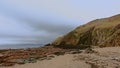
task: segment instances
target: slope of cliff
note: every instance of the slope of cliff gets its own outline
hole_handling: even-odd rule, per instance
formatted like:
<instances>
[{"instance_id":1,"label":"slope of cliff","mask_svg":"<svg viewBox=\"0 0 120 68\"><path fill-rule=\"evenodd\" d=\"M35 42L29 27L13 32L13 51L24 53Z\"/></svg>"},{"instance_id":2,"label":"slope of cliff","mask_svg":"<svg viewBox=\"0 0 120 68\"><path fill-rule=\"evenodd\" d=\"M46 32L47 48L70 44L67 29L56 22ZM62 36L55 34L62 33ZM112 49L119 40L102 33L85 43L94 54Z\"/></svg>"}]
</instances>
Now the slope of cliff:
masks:
<instances>
[{"instance_id":1,"label":"slope of cliff","mask_svg":"<svg viewBox=\"0 0 120 68\"><path fill-rule=\"evenodd\" d=\"M99 46L103 47L110 46L120 46L120 14L118 15L116 15L111 17L99 19L97 19L93 21L86 23L88 24L82 25L78 27L74 30L70 32L62 37L60 37L53 42L53 45L58 46L66 47L71 46L71 47L86 46Z\"/></svg>"}]
</instances>

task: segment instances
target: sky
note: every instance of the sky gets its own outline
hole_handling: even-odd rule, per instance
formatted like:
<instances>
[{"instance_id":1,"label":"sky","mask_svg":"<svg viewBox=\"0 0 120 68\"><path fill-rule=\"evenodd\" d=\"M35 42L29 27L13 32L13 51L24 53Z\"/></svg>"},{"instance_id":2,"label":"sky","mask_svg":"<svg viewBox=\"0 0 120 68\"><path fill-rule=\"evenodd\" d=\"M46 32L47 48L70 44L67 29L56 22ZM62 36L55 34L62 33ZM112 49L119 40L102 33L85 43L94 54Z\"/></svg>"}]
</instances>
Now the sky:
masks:
<instances>
[{"instance_id":1,"label":"sky","mask_svg":"<svg viewBox=\"0 0 120 68\"><path fill-rule=\"evenodd\" d=\"M118 14L120 14L120 1L118 0L0 0L0 44L14 44L33 43L37 43L44 44L48 43L52 41L56 38L65 34L72 30L78 26L86 23L90 21L95 19L107 17L112 16Z\"/></svg>"}]
</instances>

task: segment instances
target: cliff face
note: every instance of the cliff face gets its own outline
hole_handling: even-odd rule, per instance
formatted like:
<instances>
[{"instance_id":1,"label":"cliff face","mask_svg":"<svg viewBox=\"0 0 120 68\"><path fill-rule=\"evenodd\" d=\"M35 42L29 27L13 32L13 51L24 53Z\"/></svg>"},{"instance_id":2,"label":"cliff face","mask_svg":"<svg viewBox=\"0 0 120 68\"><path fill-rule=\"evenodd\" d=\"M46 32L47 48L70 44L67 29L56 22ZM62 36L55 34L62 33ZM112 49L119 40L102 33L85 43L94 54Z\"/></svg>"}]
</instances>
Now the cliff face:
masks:
<instances>
[{"instance_id":1,"label":"cliff face","mask_svg":"<svg viewBox=\"0 0 120 68\"><path fill-rule=\"evenodd\" d=\"M64 36L57 39L53 42L53 45L60 46L75 46L73 47L89 45L89 46L93 45L91 46L99 46L103 47L110 46L120 46L120 15L115 15L117 16L108 17L110 18L97 19L93 21L86 23L88 24L82 25L78 27L74 30L65 35Z\"/></svg>"}]
</instances>

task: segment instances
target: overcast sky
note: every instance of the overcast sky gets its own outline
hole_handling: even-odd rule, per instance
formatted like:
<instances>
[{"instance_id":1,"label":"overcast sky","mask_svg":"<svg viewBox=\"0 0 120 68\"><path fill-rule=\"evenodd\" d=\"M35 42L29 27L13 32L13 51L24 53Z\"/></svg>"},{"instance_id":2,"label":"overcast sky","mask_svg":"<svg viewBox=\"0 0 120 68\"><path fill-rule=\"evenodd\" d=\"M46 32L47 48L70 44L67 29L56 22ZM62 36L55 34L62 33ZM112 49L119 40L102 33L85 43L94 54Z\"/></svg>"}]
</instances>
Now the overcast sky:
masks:
<instances>
[{"instance_id":1,"label":"overcast sky","mask_svg":"<svg viewBox=\"0 0 120 68\"><path fill-rule=\"evenodd\" d=\"M0 44L4 44L23 43L40 43L42 44L50 42L54 40L54 39L67 33L75 28L80 25L83 24L87 23L89 21L99 18L107 17L118 14L120 13L120 1L118 0L0 0Z\"/></svg>"}]
</instances>

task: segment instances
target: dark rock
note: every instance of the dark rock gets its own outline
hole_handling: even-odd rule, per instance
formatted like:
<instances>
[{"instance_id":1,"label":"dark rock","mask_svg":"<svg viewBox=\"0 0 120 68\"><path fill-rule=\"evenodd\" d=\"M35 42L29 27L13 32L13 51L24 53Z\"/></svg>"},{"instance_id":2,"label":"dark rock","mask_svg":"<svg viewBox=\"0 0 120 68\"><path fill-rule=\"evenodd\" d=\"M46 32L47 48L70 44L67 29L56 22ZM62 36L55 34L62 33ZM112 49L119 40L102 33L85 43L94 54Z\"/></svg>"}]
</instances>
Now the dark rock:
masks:
<instances>
[{"instance_id":1,"label":"dark rock","mask_svg":"<svg viewBox=\"0 0 120 68\"><path fill-rule=\"evenodd\" d=\"M11 66L15 65L15 63L7 62L6 63L2 63L2 66Z\"/></svg>"},{"instance_id":2,"label":"dark rock","mask_svg":"<svg viewBox=\"0 0 120 68\"><path fill-rule=\"evenodd\" d=\"M55 58L54 57L56 56L52 55L48 55L47 57Z\"/></svg>"},{"instance_id":3,"label":"dark rock","mask_svg":"<svg viewBox=\"0 0 120 68\"><path fill-rule=\"evenodd\" d=\"M82 53L82 51L71 51L70 54L77 54Z\"/></svg>"},{"instance_id":4,"label":"dark rock","mask_svg":"<svg viewBox=\"0 0 120 68\"><path fill-rule=\"evenodd\" d=\"M60 55L64 55L66 53L64 52L56 52L53 54L59 56Z\"/></svg>"},{"instance_id":5,"label":"dark rock","mask_svg":"<svg viewBox=\"0 0 120 68\"><path fill-rule=\"evenodd\" d=\"M93 48L88 48L86 49L85 49L84 53L97 53L93 50L91 49Z\"/></svg>"},{"instance_id":6,"label":"dark rock","mask_svg":"<svg viewBox=\"0 0 120 68\"><path fill-rule=\"evenodd\" d=\"M49 44L43 45L46 46L51 46L50 42Z\"/></svg>"}]
</instances>

